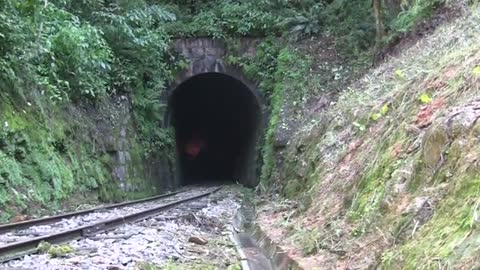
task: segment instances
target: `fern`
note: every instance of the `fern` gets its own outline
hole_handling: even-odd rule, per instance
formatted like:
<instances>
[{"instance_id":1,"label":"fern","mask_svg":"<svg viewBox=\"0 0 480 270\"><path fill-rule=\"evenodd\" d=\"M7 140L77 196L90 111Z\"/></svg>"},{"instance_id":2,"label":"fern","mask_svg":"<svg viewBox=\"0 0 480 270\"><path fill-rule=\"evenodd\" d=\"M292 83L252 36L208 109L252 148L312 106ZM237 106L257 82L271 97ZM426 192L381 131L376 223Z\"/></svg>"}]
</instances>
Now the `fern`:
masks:
<instances>
[{"instance_id":1,"label":"fern","mask_svg":"<svg viewBox=\"0 0 480 270\"><path fill-rule=\"evenodd\" d=\"M319 34L322 30L322 21L321 17L323 8L324 8L322 3L314 5L306 11L293 17L287 18L283 23L289 31L292 36L297 39L314 35Z\"/></svg>"},{"instance_id":2,"label":"fern","mask_svg":"<svg viewBox=\"0 0 480 270\"><path fill-rule=\"evenodd\" d=\"M403 7L403 11L392 21L390 26L394 32L400 33L404 33L410 31L414 25L423 20L431 16L433 12L444 0L416 0L411 4L405 3Z\"/></svg>"},{"instance_id":3,"label":"fern","mask_svg":"<svg viewBox=\"0 0 480 270\"><path fill-rule=\"evenodd\" d=\"M139 9L135 9L127 12L125 16L130 22L139 25L146 24L150 25L156 22L176 21L176 15L166 10L162 7L157 5L153 5L149 6Z\"/></svg>"}]
</instances>

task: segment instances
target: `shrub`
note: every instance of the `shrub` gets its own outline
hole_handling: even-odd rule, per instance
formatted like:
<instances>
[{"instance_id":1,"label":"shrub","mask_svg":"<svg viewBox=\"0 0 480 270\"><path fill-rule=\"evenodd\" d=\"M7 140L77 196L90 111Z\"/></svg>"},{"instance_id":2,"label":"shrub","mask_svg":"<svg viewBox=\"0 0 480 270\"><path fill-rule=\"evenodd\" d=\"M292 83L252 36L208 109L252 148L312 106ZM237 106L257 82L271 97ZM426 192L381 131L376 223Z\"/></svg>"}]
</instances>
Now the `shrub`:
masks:
<instances>
[{"instance_id":1,"label":"shrub","mask_svg":"<svg viewBox=\"0 0 480 270\"><path fill-rule=\"evenodd\" d=\"M51 37L50 48L48 48L50 52L49 56L53 61L49 63L45 63L45 68L50 67L50 73L55 72L55 75L50 74L50 78L57 81L57 83L64 86L63 89L69 97L76 100L82 97L94 99L105 95L109 81L110 64L112 60L112 53L97 29L87 24L81 25L78 23L72 22L63 27Z\"/></svg>"}]
</instances>

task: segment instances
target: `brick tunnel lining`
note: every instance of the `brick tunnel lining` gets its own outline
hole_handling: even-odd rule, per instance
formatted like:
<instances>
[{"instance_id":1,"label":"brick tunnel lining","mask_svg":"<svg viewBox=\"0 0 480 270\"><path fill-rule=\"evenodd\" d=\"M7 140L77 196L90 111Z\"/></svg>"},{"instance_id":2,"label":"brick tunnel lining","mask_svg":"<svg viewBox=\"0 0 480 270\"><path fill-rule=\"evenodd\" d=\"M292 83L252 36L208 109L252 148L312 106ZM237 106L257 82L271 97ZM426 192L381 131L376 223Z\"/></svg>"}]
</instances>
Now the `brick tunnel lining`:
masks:
<instances>
[{"instance_id":1,"label":"brick tunnel lining","mask_svg":"<svg viewBox=\"0 0 480 270\"><path fill-rule=\"evenodd\" d=\"M254 165L255 147L261 115L258 99L244 83L228 75L217 73L206 73L191 77L176 88L170 98L171 123L174 127L177 151L177 173L181 185L231 183L238 182L251 186L257 179L247 179L255 174L250 172L255 170Z\"/></svg>"}]
</instances>

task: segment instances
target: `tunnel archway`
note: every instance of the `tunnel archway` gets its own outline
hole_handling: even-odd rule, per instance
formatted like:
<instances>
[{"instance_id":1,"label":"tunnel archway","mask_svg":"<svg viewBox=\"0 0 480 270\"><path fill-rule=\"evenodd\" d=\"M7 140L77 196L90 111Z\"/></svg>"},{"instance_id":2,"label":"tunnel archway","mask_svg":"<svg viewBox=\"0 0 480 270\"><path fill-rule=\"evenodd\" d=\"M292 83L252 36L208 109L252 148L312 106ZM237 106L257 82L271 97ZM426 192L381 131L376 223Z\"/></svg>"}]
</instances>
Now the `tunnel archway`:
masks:
<instances>
[{"instance_id":1,"label":"tunnel archway","mask_svg":"<svg viewBox=\"0 0 480 270\"><path fill-rule=\"evenodd\" d=\"M179 84L172 92L169 98L170 124L174 127L177 152L176 168L177 176L180 185L221 183L233 183L238 182L247 186L253 186L257 185L255 160L256 154L256 144L258 139L261 120L261 108L258 98L246 84L232 76L226 74L213 72L199 74L191 77Z\"/></svg>"}]
</instances>

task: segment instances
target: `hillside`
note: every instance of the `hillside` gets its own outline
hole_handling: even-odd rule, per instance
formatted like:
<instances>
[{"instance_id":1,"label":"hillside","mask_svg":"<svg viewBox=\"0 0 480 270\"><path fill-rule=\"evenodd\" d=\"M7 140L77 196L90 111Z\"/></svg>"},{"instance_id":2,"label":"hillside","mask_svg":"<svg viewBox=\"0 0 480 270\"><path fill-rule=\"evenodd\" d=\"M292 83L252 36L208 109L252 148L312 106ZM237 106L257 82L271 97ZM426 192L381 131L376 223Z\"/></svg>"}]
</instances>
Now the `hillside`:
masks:
<instances>
[{"instance_id":1,"label":"hillside","mask_svg":"<svg viewBox=\"0 0 480 270\"><path fill-rule=\"evenodd\" d=\"M278 201L275 207L267 203L260 206L259 220L263 229L306 269L478 269L479 265L477 244L479 207L480 135L480 33L478 12L467 12L452 21L444 24L429 35L391 57L342 90L336 102L328 108L312 116L312 120L295 134L286 147L283 166L278 167L276 182L280 192L289 199Z\"/></svg>"},{"instance_id":2,"label":"hillside","mask_svg":"<svg viewBox=\"0 0 480 270\"><path fill-rule=\"evenodd\" d=\"M245 204L255 203L258 223L265 233L305 269L479 269L480 170L480 17L478 0L419 0L413 1L381 0L198 0L83 0L2 0L0 6L0 223L21 221L101 204L146 197L191 185L200 186L215 184L226 187L224 194L242 193ZM227 187L236 184L254 188L248 191ZM228 264L237 267L237 257L228 257ZM237 206L227 210L231 218Z\"/></svg>"}]
</instances>

